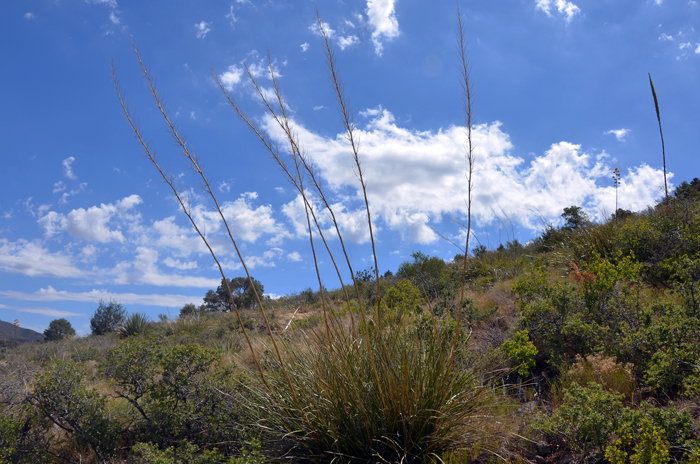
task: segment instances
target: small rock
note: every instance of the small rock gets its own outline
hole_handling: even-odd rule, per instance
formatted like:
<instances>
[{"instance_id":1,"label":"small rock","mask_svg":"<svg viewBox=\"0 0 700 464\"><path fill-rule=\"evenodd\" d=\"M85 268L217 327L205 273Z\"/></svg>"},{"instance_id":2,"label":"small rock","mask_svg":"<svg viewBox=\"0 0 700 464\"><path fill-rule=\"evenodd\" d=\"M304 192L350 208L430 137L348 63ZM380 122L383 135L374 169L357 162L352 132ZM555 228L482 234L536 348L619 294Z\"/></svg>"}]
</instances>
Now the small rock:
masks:
<instances>
[{"instance_id":1,"label":"small rock","mask_svg":"<svg viewBox=\"0 0 700 464\"><path fill-rule=\"evenodd\" d=\"M550 455L552 451L549 444L543 441L541 441L536 444L537 454L544 456Z\"/></svg>"},{"instance_id":2,"label":"small rock","mask_svg":"<svg viewBox=\"0 0 700 464\"><path fill-rule=\"evenodd\" d=\"M546 464L546 462L547 462L545 458L539 455L536 455L534 459L537 464Z\"/></svg>"}]
</instances>

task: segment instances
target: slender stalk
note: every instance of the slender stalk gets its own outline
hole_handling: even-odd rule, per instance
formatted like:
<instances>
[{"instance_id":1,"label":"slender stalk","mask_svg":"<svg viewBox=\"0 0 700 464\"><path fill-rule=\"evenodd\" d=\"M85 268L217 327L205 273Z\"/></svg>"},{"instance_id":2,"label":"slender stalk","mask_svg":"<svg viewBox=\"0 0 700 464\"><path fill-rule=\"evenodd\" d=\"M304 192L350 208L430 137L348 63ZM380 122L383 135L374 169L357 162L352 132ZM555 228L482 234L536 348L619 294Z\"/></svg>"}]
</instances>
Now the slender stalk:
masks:
<instances>
[{"instance_id":1,"label":"slender stalk","mask_svg":"<svg viewBox=\"0 0 700 464\"><path fill-rule=\"evenodd\" d=\"M318 9L316 8L317 25L323 39L324 47L324 52L330 83L335 93L336 101L347 139L350 144L357 169L356 174L362 186L366 210L375 266L375 276L377 283L377 311L378 327L381 332L381 293L376 251L374 242L370 211L366 188L366 182L363 177L359 155L359 147L354 135L355 128L352 114L344 94L344 89L339 75L336 68L335 52L328 34L325 28ZM384 390L379 379L367 323L364 313L361 309L361 315L367 338L368 354L383 406L388 411ZM357 290L357 283L353 275L353 279ZM358 292L358 304L360 304L359 291Z\"/></svg>"},{"instance_id":2,"label":"slender stalk","mask_svg":"<svg viewBox=\"0 0 700 464\"><path fill-rule=\"evenodd\" d=\"M377 304L378 324L381 329L381 292L379 276L379 270L369 204L366 189L367 183L363 176L359 155L359 142L355 136L355 130L354 119L352 111L345 96L344 87L337 69L336 64L335 51L321 18L318 8L316 8L317 25L324 42L324 51L326 63L328 70L329 80L335 94L338 111L345 131L346 137L351 147L354 161L357 169L355 173L362 187L363 196L367 213L367 217L374 261L375 269L375 276L377 284Z\"/></svg>"},{"instance_id":3,"label":"slender stalk","mask_svg":"<svg viewBox=\"0 0 700 464\"><path fill-rule=\"evenodd\" d=\"M163 170L159 164L155 152L145 140L137 124L132 118L119 83L113 61L111 67L113 81L122 109L123 115L127 121L134 135L140 144L143 150L145 155L158 171L162 178L171 189L173 193L191 224L206 246L214 260L225 283L228 294L239 323L254 360L256 367L265 386L272 393L274 393L270 387L266 379L238 309L234 302L232 292L222 266L215 253L205 236L198 226L191 213L189 201L187 205L180 192L175 186L172 174L167 175Z\"/></svg>"},{"instance_id":4,"label":"slender stalk","mask_svg":"<svg viewBox=\"0 0 700 464\"><path fill-rule=\"evenodd\" d=\"M457 52L459 60L458 65L461 77L460 82L462 89L462 104L467 130L467 144L464 148L468 166L466 175L468 186L467 214L468 212L467 230L459 305L456 331L451 356L451 363L453 363L461 327L462 308L465 296L467 261L469 249L469 241L471 233L471 214L473 183L474 159L474 146L472 138L472 115L473 93L470 78L471 71L465 36L465 28L459 7L457 5L457 11L458 29L457 34L458 48Z\"/></svg>"},{"instance_id":5,"label":"slender stalk","mask_svg":"<svg viewBox=\"0 0 700 464\"><path fill-rule=\"evenodd\" d=\"M650 73L649 74L649 80L654 101L657 118L659 126L660 133L662 146L663 164L664 176L665 198L665 202L668 206L668 190L667 183L666 164L665 149L662 128L661 124L660 113L657 95L654 86Z\"/></svg>"}]
</instances>

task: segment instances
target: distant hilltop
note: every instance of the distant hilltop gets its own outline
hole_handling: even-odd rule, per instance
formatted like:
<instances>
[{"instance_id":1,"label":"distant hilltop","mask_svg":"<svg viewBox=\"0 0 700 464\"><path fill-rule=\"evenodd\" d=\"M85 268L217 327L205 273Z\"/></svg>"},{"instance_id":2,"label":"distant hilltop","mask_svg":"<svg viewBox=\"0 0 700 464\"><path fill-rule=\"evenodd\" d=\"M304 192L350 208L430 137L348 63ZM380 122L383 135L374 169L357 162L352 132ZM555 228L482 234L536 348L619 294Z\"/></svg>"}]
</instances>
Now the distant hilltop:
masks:
<instances>
[{"instance_id":1,"label":"distant hilltop","mask_svg":"<svg viewBox=\"0 0 700 464\"><path fill-rule=\"evenodd\" d=\"M44 335L30 329L24 328L16 328L12 323L3 321L0 320L0 345L13 342L28 343L39 342L44 340Z\"/></svg>"}]
</instances>

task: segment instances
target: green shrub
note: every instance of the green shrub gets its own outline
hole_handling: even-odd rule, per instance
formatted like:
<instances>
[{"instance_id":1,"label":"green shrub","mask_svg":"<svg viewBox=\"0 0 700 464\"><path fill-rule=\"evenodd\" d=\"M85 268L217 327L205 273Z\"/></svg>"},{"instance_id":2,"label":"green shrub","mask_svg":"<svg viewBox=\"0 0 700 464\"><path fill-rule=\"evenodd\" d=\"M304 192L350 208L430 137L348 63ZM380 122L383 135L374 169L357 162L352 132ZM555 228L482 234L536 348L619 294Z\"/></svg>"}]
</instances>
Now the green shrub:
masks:
<instances>
[{"instance_id":1,"label":"green shrub","mask_svg":"<svg viewBox=\"0 0 700 464\"><path fill-rule=\"evenodd\" d=\"M516 332L512 340L506 341L502 346L505 353L517 367L516 371L519 375L524 377L529 375L529 370L535 366L535 356L539 353L534 344L530 341L528 331L526 330L521 330Z\"/></svg>"},{"instance_id":2,"label":"green shrub","mask_svg":"<svg viewBox=\"0 0 700 464\"><path fill-rule=\"evenodd\" d=\"M34 382L34 390L30 400L42 415L51 421L60 429L68 433L79 448L90 448L101 462L106 457L115 454L119 438L119 425L110 418L106 408L106 399L94 390L88 389L85 385L86 370L84 365L72 361L52 360L47 366L45 371L37 375Z\"/></svg>"},{"instance_id":3,"label":"green shrub","mask_svg":"<svg viewBox=\"0 0 700 464\"><path fill-rule=\"evenodd\" d=\"M601 386L595 383L590 383L586 388L573 383L565 395L563 403L560 408L555 411L551 418L544 419L540 426L545 433L563 439L566 444L586 456L592 451L596 451L601 455L603 455L613 433L619 429L622 422L622 415L625 410L621 401L622 396L605 391Z\"/></svg>"},{"instance_id":4,"label":"green shrub","mask_svg":"<svg viewBox=\"0 0 700 464\"><path fill-rule=\"evenodd\" d=\"M386 317L396 323L405 316L414 316L422 312L424 299L419 289L408 280L402 280L386 291L383 301L386 308L385 311Z\"/></svg>"}]
</instances>

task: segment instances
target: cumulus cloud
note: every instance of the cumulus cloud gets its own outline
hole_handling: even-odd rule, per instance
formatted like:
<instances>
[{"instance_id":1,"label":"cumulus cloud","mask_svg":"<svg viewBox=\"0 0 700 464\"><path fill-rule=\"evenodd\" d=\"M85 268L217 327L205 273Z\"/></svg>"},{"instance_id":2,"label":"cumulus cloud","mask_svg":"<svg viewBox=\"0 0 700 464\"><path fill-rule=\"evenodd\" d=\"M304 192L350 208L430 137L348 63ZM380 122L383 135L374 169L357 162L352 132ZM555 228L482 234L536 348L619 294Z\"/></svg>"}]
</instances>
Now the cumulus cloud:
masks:
<instances>
[{"instance_id":1,"label":"cumulus cloud","mask_svg":"<svg viewBox=\"0 0 700 464\"><path fill-rule=\"evenodd\" d=\"M85 273L73 265L71 257L63 252L51 252L44 245L37 241L29 241L21 239L15 242L11 242L6 239L0 239L0 269L7 272L22 274L32 277L42 276L66 278L83 277Z\"/></svg>"},{"instance_id":2,"label":"cumulus cloud","mask_svg":"<svg viewBox=\"0 0 700 464\"><path fill-rule=\"evenodd\" d=\"M338 40L338 44L342 51L343 50L354 45L356 45L360 43L360 42L359 38L355 35L350 35L352 36L340 37Z\"/></svg>"},{"instance_id":3,"label":"cumulus cloud","mask_svg":"<svg viewBox=\"0 0 700 464\"><path fill-rule=\"evenodd\" d=\"M536 0L536 8L544 12L551 17L553 12L551 10L553 6L558 13L565 16L567 22L570 22L576 14L580 14L581 9L572 2L565 0Z\"/></svg>"},{"instance_id":4,"label":"cumulus cloud","mask_svg":"<svg viewBox=\"0 0 700 464\"><path fill-rule=\"evenodd\" d=\"M54 194L62 192L66 190L66 186L63 181L59 181L59 182L54 183L53 192Z\"/></svg>"},{"instance_id":5,"label":"cumulus cloud","mask_svg":"<svg viewBox=\"0 0 700 464\"><path fill-rule=\"evenodd\" d=\"M466 214L466 183L464 176L466 166L463 151L466 136L464 127L453 126L437 131L415 131L398 126L390 112L380 107L362 113L370 119L364 128L358 129L357 135L362 141L361 157L372 213L378 225L398 231L407 240L427 244L438 239L432 227L440 222L444 213L459 218ZM614 207L614 189L608 185L609 175L612 170L605 162L606 153L587 153L578 145L567 142L554 143L546 152L528 161L511 153L512 147L508 134L503 131L499 122L474 126L473 137L476 147L475 186L472 212L478 225L485 225L496 219L494 211L504 212L514 221L533 230L540 227L535 210L549 218L558 218L563 207L575 204L583 206L594 214L598 210L609 210ZM355 174L352 158L343 133L331 138L322 136L296 124L300 139L327 182L329 191L346 201L336 205L341 231L354 241L364 242L368 236L362 193ZM663 184L663 172L647 165L631 169L625 176L625 188L629 189L627 209L640 210L653 203L659 194L656 187ZM296 236L306 235L306 221L301 198L296 198L281 209L294 225ZM268 117L265 121L266 130L280 143L284 143L283 135Z\"/></svg>"},{"instance_id":6,"label":"cumulus cloud","mask_svg":"<svg viewBox=\"0 0 700 464\"><path fill-rule=\"evenodd\" d=\"M287 255L287 258L292 261L296 262L300 262L302 259L300 253L296 252L292 252Z\"/></svg>"},{"instance_id":7,"label":"cumulus cloud","mask_svg":"<svg viewBox=\"0 0 700 464\"><path fill-rule=\"evenodd\" d=\"M206 36L211 30L211 23L206 22L204 21L199 22L201 23L195 24L196 31L197 29L196 36L198 39L202 39L206 37Z\"/></svg>"},{"instance_id":8,"label":"cumulus cloud","mask_svg":"<svg viewBox=\"0 0 700 464\"><path fill-rule=\"evenodd\" d=\"M67 178L72 179L77 179L77 176L73 173L72 168L72 164L75 160L75 158L71 156L71 157L67 158L62 161L62 164L64 168L64 173Z\"/></svg>"},{"instance_id":9,"label":"cumulus cloud","mask_svg":"<svg viewBox=\"0 0 700 464\"><path fill-rule=\"evenodd\" d=\"M185 275L169 274L164 273L159 270L157 264L159 254L158 251L152 248L142 246L136 248L136 255L133 259L119 262L108 274L113 278L113 282L117 284L130 284L185 287L214 288L219 284L219 280L209 278Z\"/></svg>"},{"instance_id":10,"label":"cumulus cloud","mask_svg":"<svg viewBox=\"0 0 700 464\"><path fill-rule=\"evenodd\" d=\"M71 292L55 289L50 285L46 289L42 288L35 292L30 293L15 291L0 291L0 295L6 298L27 301L64 301L87 302L96 303L102 300L106 301L111 300L119 301L123 304L138 304L148 306L171 307L180 307L188 303L202 300L202 296L190 296L175 294L142 294L110 292L104 289L94 289L88 292Z\"/></svg>"},{"instance_id":11,"label":"cumulus cloud","mask_svg":"<svg viewBox=\"0 0 700 464\"><path fill-rule=\"evenodd\" d=\"M112 218L118 215L125 216L128 211L143 202L138 195L132 195L112 204L103 204L86 209L78 208L65 215L54 211L47 212L40 217L38 222L45 230L47 237L51 237L64 231L75 238L103 243L124 241L124 237L120 229L110 229L108 224Z\"/></svg>"},{"instance_id":12,"label":"cumulus cloud","mask_svg":"<svg viewBox=\"0 0 700 464\"><path fill-rule=\"evenodd\" d=\"M302 51L302 52L306 52L309 48L309 46L310 46L308 42L306 42L302 44L301 43L300 47Z\"/></svg>"},{"instance_id":13,"label":"cumulus cloud","mask_svg":"<svg viewBox=\"0 0 700 464\"><path fill-rule=\"evenodd\" d=\"M260 57L257 51L254 50L248 54L253 58L252 62L241 61L237 64L230 65L225 72L218 76L227 91L231 91L240 83L247 78L245 69L246 63L252 76L257 79L262 78L270 80L271 76L268 63L266 57ZM276 79L283 77L277 66L276 60L272 62L272 68Z\"/></svg>"},{"instance_id":14,"label":"cumulus cloud","mask_svg":"<svg viewBox=\"0 0 700 464\"><path fill-rule=\"evenodd\" d=\"M383 51L383 42L386 40L391 40L399 35L399 26L395 14L395 0L367 0L367 4L366 13L368 17L368 22L372 30L372 40L374 44L376 54L381 56Z\"/></svg>"},{"instance_id":15,"label":"cumulus cloud","mask_svg":"<svg viewBox=\"0 0 700 464\"><path fill-rule=\"evenodd\" d=\"M109 15L109 18L112 23L116 25L119 25L120 23L120 19L114 11L111 11Z\"/></svg>"},{"instance_id":16,"label":"cumulus cloud","mask_svg":"<svg viewBox=\"0 0 700 464\"><path fill-rule=\"evenodd\" d=\"M623 128L615 130L611 130L604 132L604 135L614 135L618 141L623 142L627 141L626 140L626 136L629 134L630 130L628 129Z\"/></svg>"}]
</instances>

